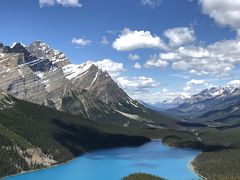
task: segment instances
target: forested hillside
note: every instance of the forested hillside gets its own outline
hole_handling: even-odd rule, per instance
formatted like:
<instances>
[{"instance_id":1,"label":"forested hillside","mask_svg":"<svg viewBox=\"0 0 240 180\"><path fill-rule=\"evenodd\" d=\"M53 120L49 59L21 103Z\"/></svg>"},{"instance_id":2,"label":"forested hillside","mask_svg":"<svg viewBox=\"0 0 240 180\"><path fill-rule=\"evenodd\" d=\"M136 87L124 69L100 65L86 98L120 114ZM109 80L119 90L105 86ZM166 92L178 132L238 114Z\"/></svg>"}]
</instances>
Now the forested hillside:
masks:
<instances>
[{"instance_id":1,"label":"forested hillside","mask_svg":"<svg viewBox=\"0 0 240 180\"><path fill-rule=\"evenodd\" d=\"M131 136L116 134L111 134L106 131L100 130L104 128L99 125L83 118L84 117L77 116L54 110L50 108L14 99L14 105L10 108L5 108L0 111L0 177L16 173L22 171L51 166L58 163L64 162L88 151L105 148L109 148L123 146L138 146L150 140L147 138L136 136Z\"/></svg>"}]
</instances>

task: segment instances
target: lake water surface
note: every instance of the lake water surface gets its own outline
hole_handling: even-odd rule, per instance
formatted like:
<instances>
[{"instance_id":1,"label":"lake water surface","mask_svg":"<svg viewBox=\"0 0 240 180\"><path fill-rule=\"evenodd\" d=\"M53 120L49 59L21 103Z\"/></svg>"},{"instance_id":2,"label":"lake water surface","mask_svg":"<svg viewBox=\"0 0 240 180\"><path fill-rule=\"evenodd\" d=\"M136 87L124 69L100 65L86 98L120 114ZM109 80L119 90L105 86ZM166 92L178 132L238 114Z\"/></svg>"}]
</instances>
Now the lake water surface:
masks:
<instances>
[{"instance_id":1,"label":"lake water surface","mask_svg":"<svg viewBox=\"0 0 240 180\"><path fill-rule=\"evenodd\" d=\"M160 140L154 140L140 147L134 148L121 148L97 151L86 154L67 163L62 165L42 170L21 174L14 176L5 178L4 180L121 180L121 178L131 173L139 172L150 173L163 177L169 180L196 180L201 179L189 169L189 163L195 156L199 154L199 151L189 149L173 148L163 145L162 145Z\"/></svg>"}]
</instances>

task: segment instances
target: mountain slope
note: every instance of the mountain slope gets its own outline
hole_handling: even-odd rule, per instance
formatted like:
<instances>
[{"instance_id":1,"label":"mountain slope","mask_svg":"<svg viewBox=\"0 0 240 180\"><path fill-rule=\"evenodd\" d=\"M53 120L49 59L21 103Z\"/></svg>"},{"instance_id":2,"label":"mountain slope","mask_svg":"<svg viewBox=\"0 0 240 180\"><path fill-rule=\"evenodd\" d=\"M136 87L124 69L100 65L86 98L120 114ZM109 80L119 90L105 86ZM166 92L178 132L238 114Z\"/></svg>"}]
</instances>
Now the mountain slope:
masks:
<instances>
[{"instance_id":1,"label":"mountain slope","mask_svg":"<svg viewBox=\"0 0 240 180\"><path fill-rule=\"evenodd\" d=\"M141 120L142 124L146 125L150 122L153 123L157 119L151 117L152 112L137 102L131 99L114 81L107 72L100 69L93 63L89 61L79 65L71 64L69 59L61 52L52 48L46 44L40 41L36 41L26 47L20 43L16 43L11 47L0 44L0 88L17 98L42 105L44 105L63 111L75 114L80 114L86 118L89 119L101 122L118 124L123 126L132 122Z\"/></svg>"},{"instance_id":2,"label":"mountain slope","mask_svg":"<svg viewBox=\"0 0 240 180\"><path fill-rule=\"evenodd\" d=\"M134 136L129 136L117 134L110 134L99 125L82 117L55 110L47 107L34 104L16 99L3 93L0 93L1 97L8 100L1 103L5 108L0 110L0 177L12 174L19 172L38 168L47 167L69 160L76 156L85 152L98 149L125 146L136 146L149 141L147 138ZM110 131L115 131L114 128L109 126L112 130ZM11 101L11 107L7 106Z\"/></svg>"}]
</instances>

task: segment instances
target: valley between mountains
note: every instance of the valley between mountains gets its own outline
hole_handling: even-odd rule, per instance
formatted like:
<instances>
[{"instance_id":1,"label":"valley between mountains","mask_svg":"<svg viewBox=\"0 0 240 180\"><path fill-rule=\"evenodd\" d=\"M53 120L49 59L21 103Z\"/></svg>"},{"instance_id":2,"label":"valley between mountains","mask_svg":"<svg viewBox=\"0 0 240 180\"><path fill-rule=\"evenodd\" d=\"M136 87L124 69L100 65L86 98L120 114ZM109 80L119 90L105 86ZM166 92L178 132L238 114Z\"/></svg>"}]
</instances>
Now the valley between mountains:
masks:
<instances>
[{"instance_id":1,"label":"valley between mountains","mask_svg":"<svg viewBox=\"0 0 240 180\"><path fill-rule=\"evenodd\" d=\"M163 143L173 146L199 149L203 151L192 163L194 170L207 179L239 179L240 155L240 112L239 108L240 102L240 87L210 88L187 99L180 98L182 102L177 102L163 109L155 108L142 102L137 101L129 97L118 85L107 72L100 69L94 63L89 61L78 65L72 64L63 52L53 49L45 43L40 41L36 41L27 46L20 43L15 43L11 47L0 44L0 164L0 177L14 174L19 172L48 167L65 162L87 152L99 149L127 146L139 146L155 138L162 138Z\"/></svg>"}]
</instances>

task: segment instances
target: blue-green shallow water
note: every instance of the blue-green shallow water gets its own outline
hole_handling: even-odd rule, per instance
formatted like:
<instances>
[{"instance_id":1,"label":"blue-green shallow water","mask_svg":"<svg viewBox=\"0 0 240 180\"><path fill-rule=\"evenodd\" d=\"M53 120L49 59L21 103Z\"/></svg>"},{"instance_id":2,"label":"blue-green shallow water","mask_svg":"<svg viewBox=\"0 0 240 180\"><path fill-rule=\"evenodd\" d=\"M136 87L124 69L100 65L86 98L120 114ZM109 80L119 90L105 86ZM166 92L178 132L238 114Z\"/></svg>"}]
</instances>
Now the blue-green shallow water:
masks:
<instances>
[{"instance_id":1,"label":"blue-green shallow water","mask_svg":"<svg viewBox=\"0 0 240 180\"><path fill-rule=\"evenodd\" d=\"M138 172L144 172L153 174L172 180L197 180L200 178L188 168L189 162L200 152L191 149L171 148L161 144L160 140L154 140L140 147L134 148L122 148L97 151L86 154L74 160L62 165L42 170L27 173L5 178L4 180L121 180L121 178L131 173Z\"/></svg>"}]
</instances>

